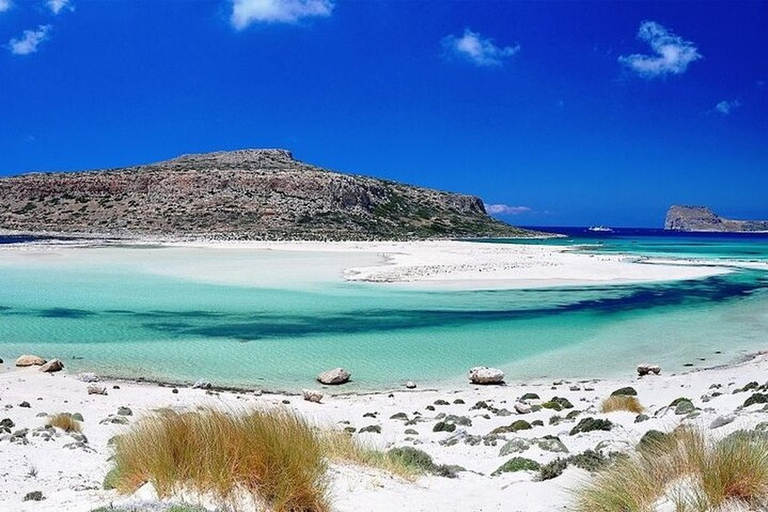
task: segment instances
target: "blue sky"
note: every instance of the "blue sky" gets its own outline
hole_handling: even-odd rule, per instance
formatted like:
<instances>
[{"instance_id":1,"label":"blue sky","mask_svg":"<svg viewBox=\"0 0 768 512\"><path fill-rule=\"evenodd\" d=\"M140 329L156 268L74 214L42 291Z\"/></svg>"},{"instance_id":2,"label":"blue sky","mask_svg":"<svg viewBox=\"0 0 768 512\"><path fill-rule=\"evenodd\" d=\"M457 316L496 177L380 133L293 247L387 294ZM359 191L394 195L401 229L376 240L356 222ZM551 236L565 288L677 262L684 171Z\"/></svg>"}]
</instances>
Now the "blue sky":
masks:
<instances>
[{"instance_id":1,"label":"blue sky","mask_svg":"<svg viewBox=\"0 0 768 512\"><path fill-rule=\"evenodd\" d=\"M569 225L660 226L670 203L705 204L732 218L768 218L768 2L569 2L265 0L158 1L142 0L0 0L0 176L33 171L80 170L153 162L185 153L256 147L280 147L292 150L297 158L326 168L479 195L501 219L520 225Z\"/></svg>"}]
</instances>

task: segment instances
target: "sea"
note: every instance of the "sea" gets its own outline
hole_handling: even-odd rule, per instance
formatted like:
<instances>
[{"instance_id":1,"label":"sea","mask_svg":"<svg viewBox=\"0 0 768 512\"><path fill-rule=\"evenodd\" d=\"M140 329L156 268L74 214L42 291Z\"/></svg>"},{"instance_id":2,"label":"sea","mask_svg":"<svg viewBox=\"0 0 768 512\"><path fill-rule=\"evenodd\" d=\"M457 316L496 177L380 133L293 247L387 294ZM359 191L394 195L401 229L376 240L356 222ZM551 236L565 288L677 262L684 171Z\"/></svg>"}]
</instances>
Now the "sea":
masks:
<instances>
[{"instance_id":1,"label":"sea","mask_svg":"<svg viewBox=\"0 0 768 512\"><path fill-rule=\"evenodd\" d=\"M24 352L62 359L70 372L90 371L107 376L186 383L203 379L216 385L291 392L316 385L314 378L320 371L341 366L351 371L353 380L345 389L356 391L393 390L409 379L424 387L454 387L465 383L468 368L484 364L504 369L509 382L607 378L634 375L636 363L659 363L667 374L736 362L768 347L768 234L692 234L649 229L616 229L596 233L585 228L535 228L564 235L568 238L538 240L500 239L473 241L483 243L570 245L574 250L594 254L624 254L635 259L694 260L710 265L735 264L731 273L699 279L653 283L482 290L431 289L345 281L340 277L344 267L375 264L381 256L343 253L289 253L277 251L222 251L167 247L106 247L43 251L0 251L0 357L7 372L16 357ZM40 238L0 236L0 244L22 249L40 243Z\"/></svg>"}]
</instances>

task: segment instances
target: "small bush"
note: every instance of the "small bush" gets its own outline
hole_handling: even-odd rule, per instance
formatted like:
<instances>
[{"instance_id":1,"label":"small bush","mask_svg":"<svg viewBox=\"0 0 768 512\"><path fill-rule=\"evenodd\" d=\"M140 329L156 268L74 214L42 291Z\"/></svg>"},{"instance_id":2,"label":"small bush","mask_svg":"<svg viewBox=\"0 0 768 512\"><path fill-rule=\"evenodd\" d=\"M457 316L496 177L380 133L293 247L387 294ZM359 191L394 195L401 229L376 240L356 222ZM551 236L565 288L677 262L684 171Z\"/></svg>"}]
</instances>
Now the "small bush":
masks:
<instances>
[{"instance_id":1,"label":"small bush","mask_svg":"<svg viewBox=\"0 0 768 512\"><path fill-rule=\"evenodd\" d=\"M578 424L571 429L570 435L575 435L579 433L584 433L597 430L611 431L613 424L609 420L601 419L596 419L591 417L587 417L580 420Z\"/></svg>"},{"instance_id":2,"label":"small bush","mask_svg":"<svg viewBox=\"0 0 768 512\"><path fill-rule=\"evenodd\" d=\"M663 498L673 502L676 510L742 510L762 510L768 503L768 439L751 431L729 436L719 441L709 441L699 432L686 428L680 428L669 434L653 433L654 440L648 442L645 448L628 457L618 460L615 465L602 472L589 484L578 492L577 512L601 512L654 510L654 506ZM682 494L675 484L682 481L688 482L691 488Z\"/></svg>"},{"instance_id":3,"label":"small bush","mask_svg":"<svg viewBox=\"0 0 768 512\"><path fill-rule=\"evenodd\" d=\"M743 407L748 407L754 404L768 403L768 395L760 393L755 393L751 396L744 402Z\"/></svg>"},{"instance_id":4,"label":"small bush","mask_svg":"<svg viewBox=\"0 0 768 512\"><path fill-rule=\"evenodd\" d=\"M616 390L612 392L610 396L637 396L637 391L632 387L624 387Z\"/></svg>"},{"instance_id":5,"label":"small bush","mask_svg":"<svg viewBox=\"0 0 768 512\"><path fill-rule=\"evenodd\" d=\"M414 468L418 471L424 473L433 471L436 467L431 456L424 451L411 447L400 447L390 449L387 453L388 458L397 464Z\"/></svg>"},{"instance_id":6,"label":"small bush","mask_svg":"<svg viewBox=\"0 0 768 512\"><path fill-rule=\"evenodd\" d=\"M562 409L570 409L574 407L572 403L567 399L563 397L559 397L555 396L549 401L556 403L560 405Z\"/></svg>"},{"instance_id":7,"label":"small bush","mask_svg":"<svg viewBox=\"0 0 768 512\"><path fill-rule=\"evenodd\" d=\"M639 402L635 396L621 395L613 395L603 401L601 405L601 412L606 413L621 411L626 411L638 414L642 413L645 409Z\"/></svg>"},{"instance_id":8,"label":"small bush","mask_svg":"<svg viewBox=\"0 0 768 512\"><path fill-rule=\"evenodd\" d=\"M529 392L530 393L525 393L520 399L521 401L532 400L539 400L540 398L538 394Z\"/></svg>"},{"instance_id":9,"label":"small bush","mask_svg":"<svg viewBox=\"0 0 768 512\"><path fill-rule=\"evenodd\" d=\"M81 426L79 421L73 418L73 416L67 413L60 413L48 417L46 421L46 426L51 426L59 428L67 432L81 432Z\"/></svg>"},{"instance_id":10,"label":"small bush","mask_svg":"<svg viewBox=\"0 0 768 512\"><path fill-rule=\"evenodd\" d=\"M520 457L513 457L492 473L492 476L497 476L502 473L506 472L529 471L538 471L541 467L539 463L531 459Z\"/></svg>"},{"instance_id":11,"label":"small bush","mask_svg":"<svg viewBox=\"0 0 768 512\"><path fill-rule=\"evenodd\" d=\"M490 434L495 434L512 433L520 430L524 430L531 429L532 425L528 422L524 420L518 420L509 425L498 427L492 430Z\"/></svg>"},{"instance_id":12,"label":"small bush","mask_svg":"<svg viewBox=\"0 0 768 512\"><path fill-rule=\"evenodd\" d=\"M213 410L179 413L166 409L136 424L131 431L115 439L116 478L114 484L119 492L132 492L146 482L151 482L161 499L186 488L213 495L224 501L230 501L240 490L249 493L259 502L267 503L274 512L325 512L329 510L326 468L326 447L316 432L303 420L285 411L256 412L240 415L232 415Z\"/></svg>"}]
</instances>

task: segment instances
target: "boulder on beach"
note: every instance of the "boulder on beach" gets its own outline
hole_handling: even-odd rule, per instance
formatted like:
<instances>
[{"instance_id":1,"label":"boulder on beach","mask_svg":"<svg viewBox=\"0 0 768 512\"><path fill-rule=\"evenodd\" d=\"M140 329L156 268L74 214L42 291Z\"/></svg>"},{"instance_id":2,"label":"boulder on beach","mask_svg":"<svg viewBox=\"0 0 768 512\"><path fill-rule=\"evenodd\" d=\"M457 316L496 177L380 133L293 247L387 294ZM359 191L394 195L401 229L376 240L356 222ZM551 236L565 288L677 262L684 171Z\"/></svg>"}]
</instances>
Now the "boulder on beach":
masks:
<instances>
[{"instance_id":1,"label":"boulder on beach","mask_svg":"<svg viewBox=\"0 0 768 512\"><path fill-rule=\"evenodd\" d=\"M77 379L83 382L90 383L94 382L98 382L100 380L98 376L94 373L86 372L87 373L82 373L77 376Z\"/></svg>"},{"instance_id":2,"label":"boulder on beach","mask_svg":"<svg viewBox=\"0 0 768 512\"><path fill-rule=\"evenodd\" d=\"M408 389L414 389L418 386L412 381L408 381L403 385Z\"/></svg>"},{"instance_id":3,"label":"boulder on beach","mask_svg":"<svg viewBox=\"0 0 768 512\"><path fill-rule=\"evenodd\" d=\"M41 366L45 364L47 361L39 356L33 355L28 355L24 354L17 358L15 365L18 367Z\"/></svg>"},{"instance_id":4,"label":"boulder on beach","mask_svg":"<svg viewBox=\"0 0 768 512\"><path fill-rule=\"evenodd\" d=\"M39 370L42 372L47 372L51 373L60 371L65 367L62 361L58 359L54 359L49 361L41 366Z\"/></svg>"},{"instance_id":5,"label":"boulder on beach","mask_svg":"<svg viewBox=\"0 0 768 512\"><path fill-rule=\"evenodd\" d=\"M637 372L640 377L651 374L659 375L662 369L658 365L650 364L639 364L637 367Z\"/></svg>"},{"instance_id":6,"label":"boulder on beach","mask_svg":"<svg viewBox=\"0 0 768 512\"><path fill-rule=\"evenodd\" d=\"M302 393L304 400L309 401L315 403L320 403L324 395L320 392L315 390L303 389Z\"/></svg>"},{"instance_id":7,"label":"boulder on beach","mask_svg":"<svg viewBox=\"0 0 768 512\"><path fill-rule=\"evenodd\" d=\"M317 380L323 384L330 385L338 385L346 383L350 380L351 374L346 370L342 368L337 368L335 369L329 370L321 373L317 376Z\"/></svg>"},{"instance_id":8,"label":"boulder on beach","mask_svg":"<svg viewBox=\"0 0 768 512\"><path fill-rule=\"evenodd\" d=\"M479 384L483 385L496 384L502 384L504 381L504 372L498 369L487 367L475 367L470 369L468 375L469 379L472 384Z\"/></svg>"},{"instance_id":9,"label":"boulder on beach","mask_svg":"<svg viewBox=\"0 0 768 512\"><path fill-rule=\"evenodd\" d=\"M94 394L103 395L107 395L107 391L106 387L101 385L96 384L92 384L87 387L87 391L89 395Z\"/></svg>"},{"instance_id":10,"label":"boulder on beach","mask_svg":"<svg viewBox=\"0 0 768 512\"><path fill-rule=\"evenodd\" d=\"M208 390L212 388L212 384L209 382L201 379L201 380L196 381L192 386L193 389L204 389Z\"/></svg>"}]
</instances>

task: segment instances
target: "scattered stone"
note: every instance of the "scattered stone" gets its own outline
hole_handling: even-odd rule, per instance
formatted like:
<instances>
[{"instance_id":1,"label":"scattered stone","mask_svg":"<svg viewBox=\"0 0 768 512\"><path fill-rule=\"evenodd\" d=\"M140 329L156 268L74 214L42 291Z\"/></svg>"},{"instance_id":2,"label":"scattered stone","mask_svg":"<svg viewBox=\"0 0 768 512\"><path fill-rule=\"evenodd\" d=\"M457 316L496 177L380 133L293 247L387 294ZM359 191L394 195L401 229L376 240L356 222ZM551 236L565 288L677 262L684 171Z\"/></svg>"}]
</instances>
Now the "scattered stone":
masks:
<instances>
[{"instance_id":1,"label":"scattered stone","mask_svg":"<svg viewBox=\"0 0 768 512\"><path fill-rule=\"evenodd\" d=\"M588 417L580 420L578 424L571 429L568 435L575 435L579 433L584 433L597 430L611 431L613 423L605 419L596 419L592 417Z\"/></svg>"},{"instance_id":2,"label":"scattered stone","mask_svg":"<svg viewBox=\"0 0 768 512\"><path fill-rule=\"evenodd\" d=\"M107 390L105 386L103 386L95 384L92 384L87 387L87 392L89 395L94 394L103 395L107 395Z\"/></svg>"},{"instance_id":3,"label":"scattered stone","mask_svg":"<svg viewBox=\"0 0 768 512\"><path fill-rule=\"evenodd\" d=\"M709 427L711 429L715 429L726 425L731 423L735 420L736 416L733 414L727 414L729 415L720 416L713 420Z\"/></svg>"},{"instance_id":4,"label":"scattered stone","mask_svg":"<svg viewBox=\"0 0 768 512\"><path fill-rule=\"evenodd\" d=\"M640 423L648 420L649 418L649 416L645 414L638 414L635 418L634 423Z\"/></svg>"},{"instance_id":5,"label":"scattered stone","mask_svg":"<svg viewBox=\"0 0 768 512\"><path fill-rule=\"evenodd\" d=\"M637 367L637 372L640 377L651 374L660 375L661 369L658 365L650 364L639 364Z\"/></svg>"},{"instance_id":6,"label":"scattered stone","mask_svg":"<svg viewBox=\"0 0 768 512\"><path fill-rule=\"evenodd\" d=\"M435 411L435 407L432 405L428 405L424 408L427 410L431 411Z\"/></svg>"},{"instance_id":7,"label":"scattered stone","mask_svg":"<svg viewBox=\"0 0 768 512\"><path fill-rule=\"evenodd\" d=\"M529 392L530 393L525 393L520 399L520 401L537 400L541 399L539 395L535 393Z\"/></svg>"},{"instance_id":8,"label":"scattered stone","mask_svg":"<svg viewBox=\"0 0 768 512\"><path fill-rule=\"evenodd\" d=\"M405 435L419 435L419 432L413 429L406 429L404 432Z\"/></svg>"},{"instance_id":9,"label":"scattered stone","mask_svg":"<svg viewBox=\"0 0 768 512\"><path fill-rule=\"evenodd\" d=\"M46 372L50 373L57 372L63 370L64 366L63 362L58 359L52 359L46 363L41 366L39 370L42 372Z\"/></svg>"},{"instance_id":10,"label":"scattered stone","mask_svg":"<svg viewBox=\"0 0 768 512\"><path fill-rule=\"evenodd\" d=\"M632 387L624 387L616 390L612 392L610 396L637 396L638 394L636 390Z\"/></svg>"},{"instance_id":11,"label":"scattered stone","mask_svg":"<svg viewBox=\"0 0 768 512\"><path fill-rule=\"evenodd\" d=\"M78 374L76 378L81 381L83 382L90 383L97 382L100 380L98 376L94 373L88 372L84 373L82 373Z\"/></svg>"},{"instance_id":12,"label":"scattered stone","mask_svg":"<svg viewBox=\"0 0 768 512\"><path fill-rule=\"evenodd\" d=\"M131 416L133 415L132 410L128 407L122 406L120 407L119 407L117 411L117 415L124 416Z\"/></svg>"},{"instance_id":13,"label":"scattered stone","mask_svg":"<svg viewBox=\"0 0 768 512\"><path fill-rule=\"evenodd\" d=\"M44 365L47 361L39 356L33 355L22 355L16 359L15 365L18 367L39 366Z\"/></svg>"},{"instance_id":14,"label":"scattered stone","mask_svg":"<svg viewBox=\"0 0 768 512\"><path fill-rule=\"evenodd\" d=\"M449 402L446 401L442 399L439 399L434 402L434 405L442 406L449 405Z\"/></svg>"},{"instance_id":15,"label":"scattered stone","mask_svg":"<svg viewBox=\"0 0 768 512\"><path fill-rule=\"evenodd\" d=\"M379 425L370 425L365 427L364 427L359 430L359 433L373 433L380 434L382 430L381 426Z\"/></svg>"},{"instance_id":16,"label":"scattered stone","mask_svg":"<svg viewBox=\"0 0 768 512\"><path fill-rule=\"evenodd\" d=\"M504 372L498 369L487 367L475 367L470 369L468 375L469 379L472 384L489 385L494 385L503 384L504 380Z\"/></svg>"},{"instance_id":17,"label":"scattered stone","mask_svg":"<svg viewBox=\"0 0 768 512\"><path fill-rule=\"evenodd\" d=\"M450 423L441 421L435 424L433 428L433 432L452 432L456 430L456 426L454 423Z\"/></svg>"},{"instance_id":18,"label":"scattered stone","mask_svg":"<svg viewBox=\"0 0 768 512\"><path fill-rule=\"evenodd\" d=\"M344 428L344 432L351 434L356 432L356 428L354 427L349 426Z\"/></svg>"},{"instance_id":19,"label":"scattered stone","mask_svg":"<svg viewBox=\"0 0 768 512\"><path fill-rule=\"evenodd\" d=\"M176 388L172 388L172 391L171 389L172 394L178 394L179 392L180 391Z\"/></svg>"},{"instance_id":20,"label":"scattered stone","mask_svg":"<svg viewBox=\"0 0 768 512\"><path fill-rule=\"evenodd\" d=\"M83 415L81 413L77 412L71 415L72 419L82 422L84 421Z\"/></svg>"},{"instance_id":21,"label":"scattered stone","mask_svg":"<svg viewBox=\"0 0 768 512\"><path fill-rule=\"evenodd\" d=\"M378 414L378 412L367 412L363 414L364 419L365 417L376 418Z\"/></svg>"},{"instance_id":22,"label":"scattered stone","mask_svg":"<svg viewBox=\"0 0 768 512\"><path fill-rule=\"evenodd\" d=\"M674 407L674 413L677 415L684 415L689 414L697 410L696 408L690 399L684 398L678 398L673 401L670 405L670 407Z\"/></svg>"},{"instance_id":23,"label":"scattered stone","mask_svg":"<svg viewBox=\"0 0 768 512\"><path fill-rule=\"evenodd\" d=\"M468 417L464 416L451 415L445 416L445 422L449 422L461 426L472 426L472 421Z\"/></svg>"},{"instance_id":24,"label":"scattered stone","mask_svg":"<svg viewBox=\"0 0 768 512\"><path fill-rule=\"evenodd\" d=\"M530 405L526 403L522 402L515 402L514 407L515 411L519 414L526 414L530 413L532 409Z\"/></svg>"},{"instance_id":25,"label":"scattered stone","mask_svg":"<svg viewBox=\"0 0 768 512\"><path fill-rule=\"evenodd\" d=\"M568 420L572 420L579 416L582 412L582 411L577 410L573 410L568 413L565 418Z\"/></svg>"},{"instance_id":26,"label":"scattered stone","mask_svg":"<svg viewBox=\"0 0 768 512\"><path fill-rule=\"evenodd\" d=\"M282 404L287 405L291 403L290 400L286 399L283 399L281 402Z\"/></svg>"},{"instance_id":27,"label":"scattered stone","mask_svg":"<svg viewBox=\"0 0 768 512\"><path fill-rule=\"evenodd\" d=\"M40 491L34 491L27 493L22 500L23 501L41 501L45 499L42 492Z\"/></svg>"},{"instance_id":28,"label":"scattered stone","mask_svg":"<svg viewBox=\"0 0 768 512\"><path fill-rule=\"evenodd\" d=\"M201 379L197 381L192 385L192 389L202 389L209 390L212 388L212 384L209 382Z\"/></svg>"},{"instance_id":29,"label":"scattered stone","mask_svg":"<svg viewBox=\"0 0 768 512\"><path fill-rule=\"evenodd\" d=\"M458 398L453 401L453 404L462 405L466 404L464 403L466 402L462 399Z\"/></svg>"},{"instance_id":30,"label":"scattered stone","mask_svg":"<svg viewBox=\"0 0 768 512\"><path fill-rule=\"evenodd\" d=\"M572 403L567 399L563 397L559 397L555 396L550 401L550 402L556 403L560 405L562 409L570 409L574 407Z\"/></svg>"},{"instance_id":31,"label":"scattered stone","mask_svg":"<svg viewBox=\"0 0 768 512\"><path fill-rule=\"evenodd\" d=\"M118 385L113 385L112 388L114 390L119 390L120 388L120 386Z\"/></svg>"},{"instance_id":32,"label":"scattered stone","mask_svg":"<svg viewBox=\"0 0 768 512\"><path fill-rule=\"evenodd\" d=\"M16 425L15 424L10 418L5 418L1 420L0 421L0 433L10 433L12 428Z\"/></svg>"},{"instance_id":33,"label":"scattered stone","mask_svg":"<svg viewBox=\"0 0 768 512\"><path fill-rule=\"evenodd\" d=\"M24 401L17 405L22 408L31 408L30 402Z\"/></svg>"},{"instance_id":34,"label":"scattered stone","mask_svg":"<svg viewBox=\"0 0 768 512\"><path fill-rule=\"evenodd\" d=\"M128 425L128 419L124 416L111 415L104 419L99 422L101 424L111 424Z\"/></svg>"},{"instance_id":35,"label":"scattered stone","mask_svg":"<svg viewBox=\"0 0 768 512\"><path fill-rule=\"evenodd\" d=\"M499 452L499 456L507 456L513 454L522 453L526 451L531 447L533 443L531 440L524 438L516 437L505 443L501 448Z\"/></svg>"},{"instance_id":36,"label":"scattered stone","mask_svg":"<svg viewBox=\"0 0 768 512\"><path fill-rule=\"evenodd\" d=\"M557 453L568 453L569 451L565 445L558 437L554 436L544 436L543 438L535 439L534 442L541 450Z\"/></svg>"},{"instance_id":37,"label":"scattered stone","mask_svg":"<svg viewBox=\"0 0 768 512\"><path fill-rule=\"evenodd\" d=\"M304 389L302 392L303 400L315 403L320 403L324 395L320 391L315 390Z\"/></svg>"},{"instance_id":38,"label":"scattered stone","mask_svg":"<svg viewBox=\"0 0 768 512\"><path fill-rule=\"evenodd\" d=\"M476 402L476 404L469 409L471 410L487 409L489 408L488 404L484 401L480 401Z\"/></svg>"},{"instance_id":39,"label":"scattered stone","mask_svg":"<svg viewBox=\"0 0 768 512\"><path fill-rule=\"evenodd\" d=\"M534 426L544 426L544 424L542 420L538 419L531 422L531 425Z\"/></svg>"},{"instance_id":40,"label":"scattered stone","mask_svg":"<svg viewBox=\"0 0 768 512\"><path fill-rule=\"evenodd\" d=\"M748 407L754 404L768 403L768 395L760 393L755 393L751 396L744 402L743 407Z\"/></svg>"},{"instance_id":41,"label":"scattered stone","mask_svg":"<svg viewBox=\"0 0 768 512\"><path fill-rule=\"evenodd\" d=\"M402 412L398 412L389 417L391 418L389 419L400 420L408 420L408 417L406 413Z\"/></svg>"},{"instance_id":42,"label":"scattered stone","mask_svg":"<svg viewBox=\"0 0 768 512\"><path fill-rule=\"evenodd\" d=\"M503 409L499 409L496 415L500 417L504 417L511 416L512 414L512 412L505 408L501 408Z\"/></svg>"},{"instance_id":43,"label":"scattered stone","mask_svg":"<svg viewBox=\"0 0 768 512\"><path fill-rule=\"evenodd\" d=\"M316 379L323 384L330 385L340 385L346 383L350 380L351 376L350 372L342 368L337 368L330 370L326 371L319 374Z\"/></svg>"},{"instance_id":44,"label":"scattered stone","mask_svg":"<svg viewBox=\"0 0 768 512\"><path fill-rule=\"evenodd\" d=\"M580 389L582 388L578 385L571 385L569 388L569 390L574 392L582 390Z\"/></svg>"},{"instance_id":45,"label":"scattered stone","mask_svg":"<svg viewBox=\"0 0 768 512\"><path fill-rule=\"evenodd\" d=\"M408 389L414 389L418 386L412 381L408 381L403 385Z\"/></svg>"}]
</instances>

